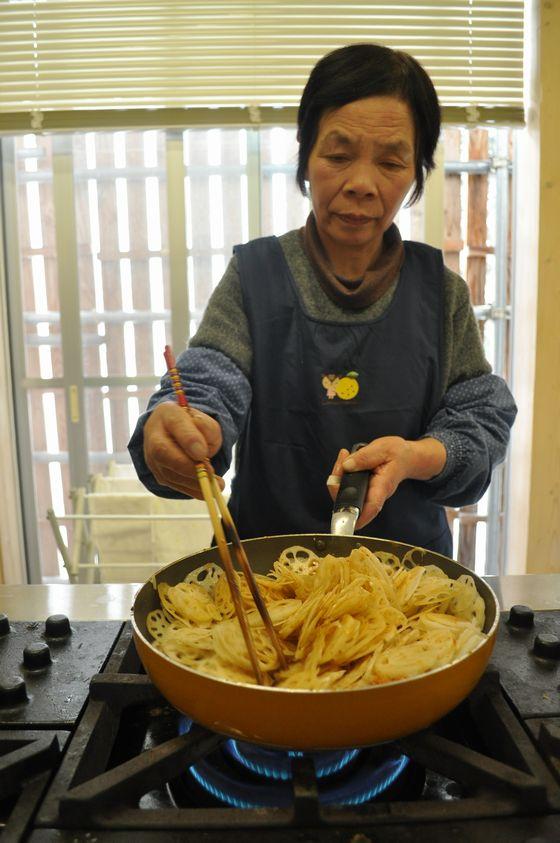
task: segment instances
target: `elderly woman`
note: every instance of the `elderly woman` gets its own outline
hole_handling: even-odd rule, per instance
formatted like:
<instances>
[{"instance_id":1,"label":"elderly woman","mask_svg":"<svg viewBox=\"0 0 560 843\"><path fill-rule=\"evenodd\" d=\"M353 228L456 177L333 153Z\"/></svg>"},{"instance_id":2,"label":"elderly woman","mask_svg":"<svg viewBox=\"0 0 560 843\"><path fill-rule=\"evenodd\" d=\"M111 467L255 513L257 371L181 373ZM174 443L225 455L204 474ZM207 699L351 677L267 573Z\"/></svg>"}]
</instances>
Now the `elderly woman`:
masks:
<instances>
[{"instance_id":1,"label":"elderly woman","mask_svg":"<svg viewBox=\"0 0 560 843\"><path fill-rule=\"evenodd\" d=\"M210 455L218 475L228 470L233 443L239 443L230 506L241 537L297 532L329 532L331 501L343 471L372 470L366 502L356 528L364 534L408 542L450 555L453 546L443 507L475 503L487 489L494 466L503 460L516 410L510 391L486 362L465 282L444 266L441 252L424 244L402 241L393 219L407 196L418 199L431 169L441 124L437 96L427 73L411 56L374 44L346 46L327 55L314 67L304 90L298 112L299 155L297 181L303 193L309 192L313 209L304 227L277 237L264 237L237 247L222 280L210 300L199 330L177 362L194 414L193 419L176 405L168 377L139 421L129 447L139 476L149 490L166 497L200 496L193 462ZM370 443L350 458L347 448L359 441Z\"/></svg>"}]
</instances>

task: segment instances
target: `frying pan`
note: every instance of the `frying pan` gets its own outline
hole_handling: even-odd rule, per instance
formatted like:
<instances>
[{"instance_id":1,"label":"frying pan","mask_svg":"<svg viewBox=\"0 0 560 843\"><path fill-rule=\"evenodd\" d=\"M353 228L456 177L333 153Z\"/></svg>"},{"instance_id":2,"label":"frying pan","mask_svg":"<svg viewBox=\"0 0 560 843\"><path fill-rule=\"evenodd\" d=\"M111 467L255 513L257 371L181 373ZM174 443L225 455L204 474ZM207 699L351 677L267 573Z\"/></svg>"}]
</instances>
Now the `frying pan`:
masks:
<instances>
[{"instance_id":1,"label":"frying pan","mask_svg":"<svg viewBox=\"0 0 560 843\"><path fill-rule=\"evenodd\" d=\"M173 661L153 647L146 625L147 614L161 606L156 585L163 582L175 585L196 568L209 562L219 562L217 549L211 548L177 561L160 570L137 593L133 607L133 635L140 658L153 683L173 706L199 723L219 733L272 747L300 750L317 750L364 746L394 740L427 727L458 705L474 688L483 672L493 650L499 618L499 606L493 591L484 581L456 562L442 555L427 550L418 555L418 563L437 565L452 579L466 573L472 577L485 605L485 640L472 652L455 663L410 679L360 689L311 691L250 685L203 674ZM254 572L266 574L284 549L293 545L307 547L320 556L331 554L345 557L358 546L393 553L400 558L414 546L376 538L325 534L301 534L249 539L242 542Z\"/></svg>"}]
</instances>

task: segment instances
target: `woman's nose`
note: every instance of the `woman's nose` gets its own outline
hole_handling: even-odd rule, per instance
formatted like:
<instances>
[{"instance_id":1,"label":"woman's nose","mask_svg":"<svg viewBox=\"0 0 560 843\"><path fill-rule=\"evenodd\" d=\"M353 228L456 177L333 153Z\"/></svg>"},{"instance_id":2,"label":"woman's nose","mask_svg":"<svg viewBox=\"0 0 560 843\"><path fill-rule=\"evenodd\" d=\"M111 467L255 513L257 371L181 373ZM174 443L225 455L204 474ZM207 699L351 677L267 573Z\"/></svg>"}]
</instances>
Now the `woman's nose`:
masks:
<instances>
[{"instance_id":1,"label":"woman's nose","mask_svg":"<svg viewBox=\"0 0 560 843\"><path fill-rule=\"evenodd\" d=\"M378 174L377 167L371 163L365 164L356 162L349 173L344 188L345 192L351 195L364 196L370 195L375 196L378 192Z\"/></svg>"}]
</instances>

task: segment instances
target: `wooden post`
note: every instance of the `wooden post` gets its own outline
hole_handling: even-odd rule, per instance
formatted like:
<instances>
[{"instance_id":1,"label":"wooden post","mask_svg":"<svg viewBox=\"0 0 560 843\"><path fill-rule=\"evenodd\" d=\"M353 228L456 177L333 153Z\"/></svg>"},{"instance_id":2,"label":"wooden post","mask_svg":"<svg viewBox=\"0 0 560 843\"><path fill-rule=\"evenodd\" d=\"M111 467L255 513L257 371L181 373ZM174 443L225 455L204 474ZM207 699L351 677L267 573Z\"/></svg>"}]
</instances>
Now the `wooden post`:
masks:
<instances>
[{"instance_id":1,"label":"wooden post","mask_svg":"<svg viewBox=\"0 0 560 843\"><path fill-rule=\"evenodd\" d=\"M99 219L104 304L107 311L122 309L122 299L120 269L120 256L116 218L117 201L115 180L106 177L99 180L98 185ZM106 323L107 362L109 375L124 375L124 333L122 324ZM116 447L128 438L128 420L126 396L117 391L117 395L111 397L111 418L113 441ZM97 165L100 169L114 167L114 133L96 135L96 149Z\"/></svg>"},{"instance_id":2,"label":"wooden post","mask_svg":"<svg viewBox=\"0 0 560 843\"><path fill-rule=\"evenodd\" d=\"M471 295L471 301L473 305L483 304L485 299L487 243L487 223L488 175L484 174L469 174L468 179L467 242L468 249L467 258L467 281ZM458 562L474 570L475 565L477 521L469 518L461 522L459 537ZM484 160L488 158L488 132L484 129L472 129L469 134L469 160ZM462 507L461 512L468 514L477 512L477 504L470 506Z\"/></svg>"},{"instance_id":3,"label":"wooden post","mask_svg":"<svg viewBox=\"0 0 560 843\"><path fill-rule=\"evenodd\" d=\"M461 173L449 173L445 175L444 190L444 232L443 249L445 265L455 272L460 273L460 262L459 257L464 245L461 230ZM445 159L455 161L460 161L461 130L457 128L444 129L444 139Z\"/></svg>"}]
</instances>

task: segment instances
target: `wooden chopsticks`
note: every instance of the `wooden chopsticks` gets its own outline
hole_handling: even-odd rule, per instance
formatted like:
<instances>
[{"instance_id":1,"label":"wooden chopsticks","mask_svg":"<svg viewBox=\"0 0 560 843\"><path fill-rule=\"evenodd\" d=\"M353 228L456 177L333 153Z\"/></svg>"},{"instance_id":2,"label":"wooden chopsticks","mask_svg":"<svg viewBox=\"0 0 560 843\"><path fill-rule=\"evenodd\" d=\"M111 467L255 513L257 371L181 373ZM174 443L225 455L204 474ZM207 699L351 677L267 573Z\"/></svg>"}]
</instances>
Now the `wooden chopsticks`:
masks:
<instances>
[{"instance_id":1,"label":"wooden chopsticks","mask_svg":"<svg viewBox=\"0 0 560 843\"><path fill-rule=\"evenodd\" d=\"M281 667L286 668L287 664L278 635L273 625L267 608L259 589L233 520L219 486L212 465L208 459L195 464L199 485L209 513L220 556L234 604L235 610L247 648L254 674L259 684L265 684L265 679L259 664L251 632L240 591L235 569L231 557L224 530L226 529L238 562L248 584L257 608L277 654ZM164 354L168 371L178 403L190 413L191 409L182 385L171 348L166 345Z\"/></svg>"}]
</instances>

